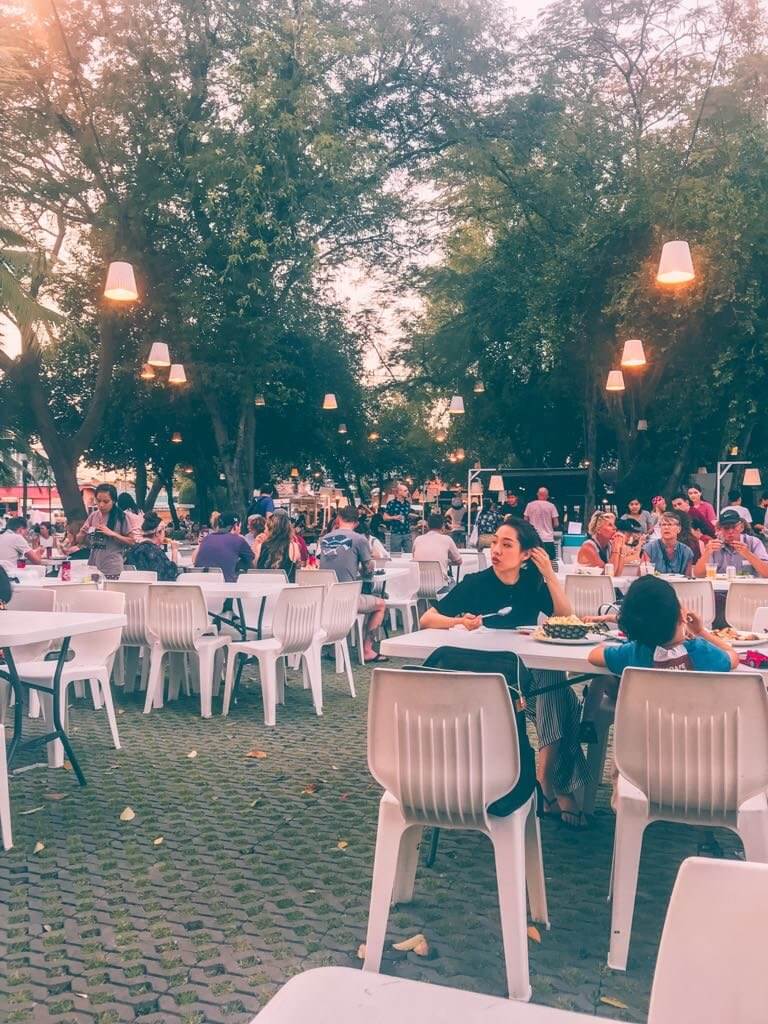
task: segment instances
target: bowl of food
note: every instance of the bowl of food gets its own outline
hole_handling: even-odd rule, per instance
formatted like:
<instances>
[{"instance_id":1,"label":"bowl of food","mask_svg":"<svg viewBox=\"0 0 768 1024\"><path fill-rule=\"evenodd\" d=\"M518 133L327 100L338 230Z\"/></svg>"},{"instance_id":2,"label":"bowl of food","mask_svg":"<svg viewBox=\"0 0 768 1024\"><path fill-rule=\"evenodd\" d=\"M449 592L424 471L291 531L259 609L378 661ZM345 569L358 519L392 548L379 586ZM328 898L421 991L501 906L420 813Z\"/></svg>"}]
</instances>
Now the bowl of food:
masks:
<instances>
[{"instance_id":1,"label":"bowl of food","mask_svg":"<svg viewBox=\"0 0 768 1024\"><path fill-rule=\"evenodd\" d=\"M552 616L541 626L545 635L553 639L574 640L584 639L590 631L591 626L576 616Z\"/></svg>"}]
</instances>

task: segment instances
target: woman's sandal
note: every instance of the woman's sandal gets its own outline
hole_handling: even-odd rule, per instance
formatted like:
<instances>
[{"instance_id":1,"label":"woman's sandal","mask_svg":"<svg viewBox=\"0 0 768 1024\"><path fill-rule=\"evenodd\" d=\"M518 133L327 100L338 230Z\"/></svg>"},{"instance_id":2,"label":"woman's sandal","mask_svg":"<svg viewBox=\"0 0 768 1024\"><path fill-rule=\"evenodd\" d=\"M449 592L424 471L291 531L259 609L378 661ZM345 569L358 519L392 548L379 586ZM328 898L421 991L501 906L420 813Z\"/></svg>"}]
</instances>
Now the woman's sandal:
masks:
<instances>
[{"instance_id":1,"label":"woman's sandal","mask_svg":"<svg viewBox=\"0 0 768 1024\"><path fill-rule=\"evenodd\" d=\"M580 810L560 810L560 820L563 826L573 831L583 831L589 829L589 824L585 815Z\"/></svg>"},{"instance_id":2,"label":"woman's sandal","mask_svg":"<svg viewBox=\"0 0 768 1024\"><path fill-rule=\"evenodd\" d=\"M542 792L541 795L544 807L539 809L539 817L542 819L546 818L555 819L561 819L561 812L558 805L558 800L556 796L549 800ZM550 811L546 809L554 805L558 807L556 811Z\"/></svg>"}]
</instances>

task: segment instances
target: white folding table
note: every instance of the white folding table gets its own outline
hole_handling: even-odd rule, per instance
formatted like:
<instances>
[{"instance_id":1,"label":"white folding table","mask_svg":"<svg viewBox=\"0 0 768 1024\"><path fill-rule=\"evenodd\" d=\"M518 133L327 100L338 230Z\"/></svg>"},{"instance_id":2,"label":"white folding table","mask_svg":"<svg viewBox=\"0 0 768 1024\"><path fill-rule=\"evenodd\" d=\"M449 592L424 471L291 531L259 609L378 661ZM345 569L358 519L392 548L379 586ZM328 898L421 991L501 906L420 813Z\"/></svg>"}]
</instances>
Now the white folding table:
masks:
<instances>
[{"instance_id":1,"label":"white folding table","mask_svg":"<svg viewBox=\"0 0 768 1024\"><path fill-rule=\"evenodd\" d=\"M599 1020L593 1016L421 982L341 967L314 968L290 979L250 1024L396 1024L422 1024L426 1019L432 1024L585 1024Z\"/></svg>"},{"instance_id":2,"label":"white folding table","mask_svg":"<svg viewBox=\"0 0 768 1024\"><path fill-rule=\"evenodd\" d=\"M180 586L199 586L204 597L221 601L232 600L237 604L238 619L230 618L210 612L215 621L224 622L236 629L244 640L248 639L248 632L255 633L255 639L261 639L264 614L268 598L278 595L285 589L295 588L298 584L286 582L281 576L266 573L262 576L257 574L247 576L248 583L244 582L242 577L235 581L228 582L217 576L211 575L209 580L188 579L188 574L180 574L175 583ZM243 606L243 599L248 597L260 599L260 605L256 626L248 626Z\"/></svg>"},{"instance_id":3,"label":"white folding table","mask_svg":"<svg viewBox=\"0 0 768 1024\"><path fill-rule=\"evenodd\" d=\"M67 659L71 637L126 626L126 616L121 614L50 612L36 612L5 610L0 613L0 647L5 659L4 669L0 669L0 677L10 684L15 697L14 718L14 736L8 748L8 765L18 750L43 742L50 744L60 740L80 784L85 786L86 782L62 724L59 682L63 666ZM61 641L52 684L19 680L13 656L13 649L30 643ZM23 715L23 695L25 687L52 694L53 732L24 741L22 737Z\"/></svg>"}]
</instances>

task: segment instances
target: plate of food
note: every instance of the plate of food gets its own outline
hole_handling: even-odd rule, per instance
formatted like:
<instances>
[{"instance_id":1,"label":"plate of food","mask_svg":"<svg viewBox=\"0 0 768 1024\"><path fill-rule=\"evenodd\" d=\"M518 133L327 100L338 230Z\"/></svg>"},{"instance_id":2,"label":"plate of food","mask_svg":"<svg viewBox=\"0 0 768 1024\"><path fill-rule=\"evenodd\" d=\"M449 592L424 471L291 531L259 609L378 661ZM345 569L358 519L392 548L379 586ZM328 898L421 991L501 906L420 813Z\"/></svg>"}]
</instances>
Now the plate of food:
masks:
<instances>
[{"instance_id":1,"label":"plate of food","mask_svg":"<svg viewBox=\"0 0 768 1024\"><path fill-rule=\"evenodd\" d=\"M576 616L551 616L536 629L532 635L535 640L546 643L561 644L574 644L593 645L601 641L601 637L593 632L593 624L588 623Z\"/></svg>"},{"instance_id":2,"label":"plate of food","mask_svg":"<svg viewBox=\"0 0 768 1024\"><path fill-rule=\"evenodd\" d=\"M725 628L717 629L712 631L714 635L730 644L732 647L747 647L764 644L768 643L768 633L733 629L730 626Z\"/></svg>"}]
</instances>

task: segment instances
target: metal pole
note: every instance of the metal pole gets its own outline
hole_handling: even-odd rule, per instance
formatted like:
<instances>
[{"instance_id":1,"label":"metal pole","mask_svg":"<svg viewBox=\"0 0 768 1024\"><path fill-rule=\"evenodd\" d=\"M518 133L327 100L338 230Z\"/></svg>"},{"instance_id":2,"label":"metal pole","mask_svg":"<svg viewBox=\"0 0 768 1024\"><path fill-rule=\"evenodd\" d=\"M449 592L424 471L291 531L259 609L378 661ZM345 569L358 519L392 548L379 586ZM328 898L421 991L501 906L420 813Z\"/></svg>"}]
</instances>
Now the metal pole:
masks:
<instances>
[{"instance_id":1,"label":"metal pole","mask_svg":"<svg viewBox=\"0 0 768 1024\"><path fill-rule=\"evenodd\" d=\"M28 474L27 469L28 465L28 461L25 457L22 461L22 515L26 518L27 514L28 496Z\"/></svg>"},{"instance_id":2,"label":"metal pole","mask_svg":"<svg viewBox=\"0 0 768 1024\"><path fill-rule=\"evenodd\" d=\"M734 460L726 462L717 462L717 469L716 498L716 514L719 519L721 503L721 486L724 476L735 466L741 465L748 466L753 464L751 460Z\"/></svg>"}]
</instances>

